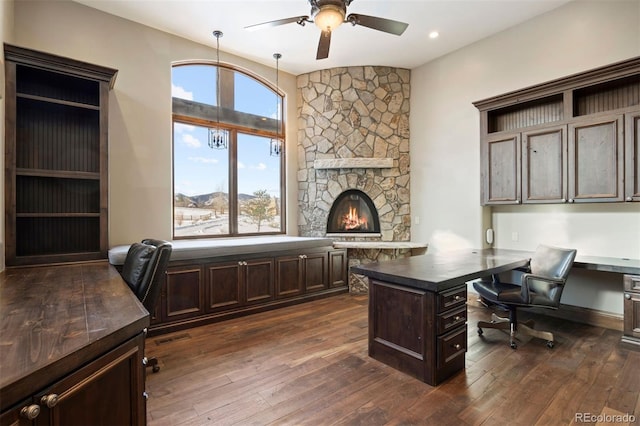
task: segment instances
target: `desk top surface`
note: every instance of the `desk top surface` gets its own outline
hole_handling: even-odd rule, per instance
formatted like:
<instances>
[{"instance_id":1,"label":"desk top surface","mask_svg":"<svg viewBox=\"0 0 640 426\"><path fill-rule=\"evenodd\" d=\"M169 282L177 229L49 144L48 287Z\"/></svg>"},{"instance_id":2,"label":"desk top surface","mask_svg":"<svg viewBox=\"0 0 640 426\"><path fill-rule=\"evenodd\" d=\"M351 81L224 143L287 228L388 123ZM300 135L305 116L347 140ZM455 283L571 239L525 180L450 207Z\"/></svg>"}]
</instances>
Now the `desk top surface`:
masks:
<instances>
[{"instance_id":1,"label":"desk top surface","mask_svg":"<svg viewBox=\"0 0 640 426\"><path fill-rule=\"evenodd\" d=\"M65 265L8 269L0 273L0 391L2 398L0 409L4 409L66 375L80 366L141 332L149 323L149 314L128 287L114 267L105 262L90 262Z\"/></svg>"},{"instance_id":2,"label":"desk top surface","mask_svg":"<svg viewBox=\"0 0 640 426\"><path fill-rule=\"evenodd\" d=\"M494 249L465 250L422 255L412 257L352 266L350 271L388 282L435 292L441 291L464 283L473 279L491 275L491 274L503 272L528 265L531 253L523 251Z\"/></svg>"}]
</instances>

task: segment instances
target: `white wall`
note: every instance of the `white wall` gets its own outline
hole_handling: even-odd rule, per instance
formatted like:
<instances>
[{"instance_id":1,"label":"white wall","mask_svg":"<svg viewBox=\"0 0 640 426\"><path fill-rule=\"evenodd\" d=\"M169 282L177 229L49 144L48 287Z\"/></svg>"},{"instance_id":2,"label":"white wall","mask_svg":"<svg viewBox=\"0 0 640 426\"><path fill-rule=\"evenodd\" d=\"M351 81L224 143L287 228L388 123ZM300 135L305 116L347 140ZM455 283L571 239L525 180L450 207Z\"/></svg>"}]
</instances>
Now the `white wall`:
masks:
<instances>
[{"instance_id":1,"label":"white wall","mask_svg":"<svg viewBox=\"0 0 640 426\"><path fill-rule=\"evenodd\" d=\"M492 225L496 236L494 247L533 250L540 242L574 247L582 254L605 256L640 258L640 204L609 204L530 206L491 208L480 206L479 114L471 102L640 55L640 1L585 1L579 0L412 70L411 125L412 213L413 217L412 240L428 242L430 251L439 251L454 247L479 247L484 245L484 230ZM614 312L622 312L622 295L602 306L602 298L581 298L575 296L584 292L597 294L599 284L611 289L610 281L615 280L614 288L621 289L620 276L594 273L587 280L581 273L571 277L563 302ZM512 241L512 232L518 232L518 241Z\"/></svg>"},{"instance_id":2,"label":"white wall","mask_svg":"<svg viewBox=\"0 0 640 426\"><path fill-rule=\"evenodd\" d=\"M15 44L26 47L118 69L115 85L110 97L109 150L109 246L129 243L147 237L170 239L172 232L171 62L191 59L216 60L214 38L209 46L200 45L69 1L20 1L15 4ZM287 140L296 141L295 116L295 76L281 72L279 80L280 89L286 93ZM297 166L296 150L291 150L292 155L287 156L287 178L294 183L287 188L287 198L291 200L287 214L287 227L292 235L297 235L297 214L296 210L297 188L295 181ZM274 83L276 70L226 53L221 39L220 61L240 66Z\"/></svg>"}]
</instances>

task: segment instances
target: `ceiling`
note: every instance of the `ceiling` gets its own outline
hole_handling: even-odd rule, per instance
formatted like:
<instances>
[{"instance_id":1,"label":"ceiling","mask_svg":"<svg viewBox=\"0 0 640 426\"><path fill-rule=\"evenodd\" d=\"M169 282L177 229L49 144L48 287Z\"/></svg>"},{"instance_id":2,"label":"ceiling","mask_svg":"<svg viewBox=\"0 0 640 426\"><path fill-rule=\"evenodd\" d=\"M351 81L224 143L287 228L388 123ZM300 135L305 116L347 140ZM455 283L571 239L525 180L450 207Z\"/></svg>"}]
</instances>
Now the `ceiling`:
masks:
<instances>
[{"instance_id":1,"label":"ceiling","mask_svg":"<svg viewBox=\"0 0 640 426\"><path fill-rule=\"evenodd\" d=\"M224 34L220 41L220 50L271 66L275 64L273 53L282 53L279 65L281 70L297 75L317 70L344 66L367 65L391 66L412 69L441 56L563 5L570 0L354 0L346 12L387 18L408 23L408 29L400 37L360 26L342 25L335 30L332 36L329 58L321 60L315 60L320 31L315 25L309 23L304 27L294 23L249 32L243 27L268 21L311 14L309 0L73 0L79 3L215 48L216 41L211 32L220 29ZM428 38L431 31L437 31L440 36L434 39Z\"/></svg>"}]
</instances>

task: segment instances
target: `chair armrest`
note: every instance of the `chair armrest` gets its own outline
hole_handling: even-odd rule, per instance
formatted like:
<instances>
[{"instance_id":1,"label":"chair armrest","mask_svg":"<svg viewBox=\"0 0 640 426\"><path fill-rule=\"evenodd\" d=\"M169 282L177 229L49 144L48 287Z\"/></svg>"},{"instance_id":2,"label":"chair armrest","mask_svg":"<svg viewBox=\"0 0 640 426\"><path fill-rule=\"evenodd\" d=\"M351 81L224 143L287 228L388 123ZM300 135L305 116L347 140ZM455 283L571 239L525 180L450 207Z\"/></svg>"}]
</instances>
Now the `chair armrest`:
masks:
<instances>
[{"instance_id":1,"label":"chair armrest","mask_svg":"<svg viewBox=\"0 0 640 426\"><path fill-rule=\"evenodd\" d=\"M522 275L521 282L522 288L521 293L523 300L526 300L529 304L550 307L558 307L562 291L565 283L565 279L559 279L526 273Z\"/></svg>"}]
</instances>

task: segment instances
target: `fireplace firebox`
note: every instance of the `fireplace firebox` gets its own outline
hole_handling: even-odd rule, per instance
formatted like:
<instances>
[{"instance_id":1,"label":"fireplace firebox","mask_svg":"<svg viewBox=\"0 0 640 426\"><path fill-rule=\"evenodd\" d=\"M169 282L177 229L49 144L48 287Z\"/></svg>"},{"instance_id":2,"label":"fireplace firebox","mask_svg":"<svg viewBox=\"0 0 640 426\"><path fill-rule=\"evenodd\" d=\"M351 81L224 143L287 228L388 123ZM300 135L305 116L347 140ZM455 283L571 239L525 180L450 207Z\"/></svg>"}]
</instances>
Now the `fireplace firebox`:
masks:
<instances>
[{"instance_id":1,"label":"fireplace firebox","mask_svg":"<svg viewBox=\"0 0 640 426\"><path fill-rule=\"evenodd\" d=\"M330 210L327 222L327 234L342 234L346 233L361 234L380 234L380 225L377 210L370 197L360 190L352 189L343 192L335 200Z\"/></svg>"}]
</instances>

